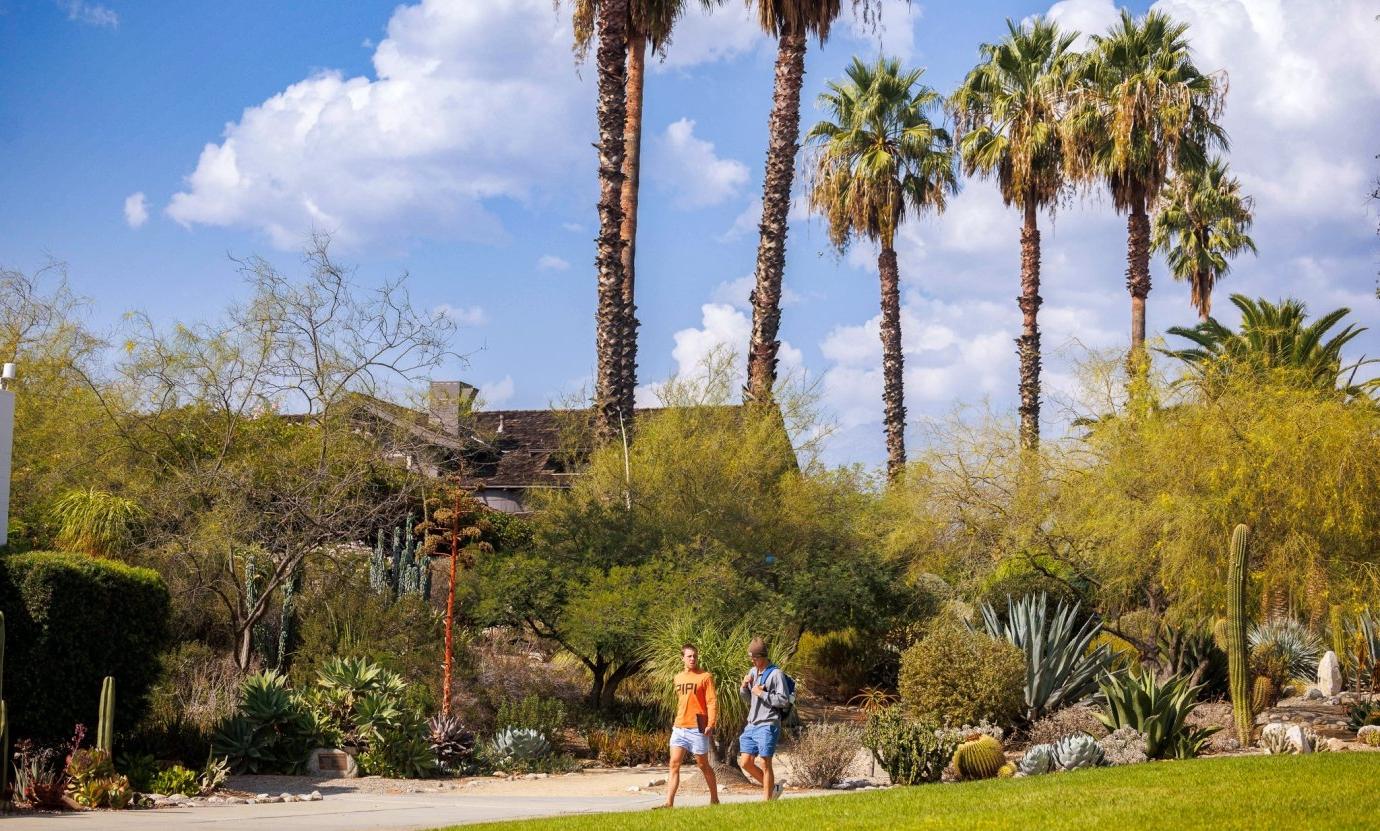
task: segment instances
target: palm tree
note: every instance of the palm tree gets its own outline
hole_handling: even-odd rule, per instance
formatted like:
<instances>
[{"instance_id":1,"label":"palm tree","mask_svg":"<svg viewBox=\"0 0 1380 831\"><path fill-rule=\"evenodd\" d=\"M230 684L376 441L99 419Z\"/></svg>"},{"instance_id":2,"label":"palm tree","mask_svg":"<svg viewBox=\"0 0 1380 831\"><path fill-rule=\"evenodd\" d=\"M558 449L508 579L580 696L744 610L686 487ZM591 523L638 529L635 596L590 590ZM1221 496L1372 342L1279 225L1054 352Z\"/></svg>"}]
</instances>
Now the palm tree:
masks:
<instances>
[{"instance_id":1,"label":"palm tree","mask_svg":"<svg viewBox=\"0 0 1380 831\"><path fill-rule=\"evenodd\" d=\"M1116 211L1127 214L1127 287L1132 299L1131 354L1132 366L1142 366L1146 328L1145 307L1150 288L1150 222L1148 214L1173 169L1201 165L1212 147L1226 148L1226 134L1217 123L1224 97L1224 83L1194 66L1185 34L1188 27L1154 11L1137 20L1124 9L1120 21L1103 36L1093 36L1080 90L1066 128L1068 161L1083 177L1107 182Z\"/></svg>"},{"instance_id":2,"label":"palm tree","mask_svg":"<svg viewBox=\"0 0 1380 831\"><path fill-rule=\"evenodd\" d=\"M1192 328L1171 327L1167 333L1190 340L1195 346L1180 350L1162 350L1165 354L1185 362L1193 372L1194 379L1214 387L1231 376L1270 374L1316 390L1328 392L1339 391L1348 398L1366 395L1380 386L1380 379L1355 383L1355 374L1363 366L1376 362L1364 358L1348 365L1343 363L1342 348L1366 330L1351 323L1328 339L1328 333L1351 312L1346 308L1337 309L1309 323L1306 307L1301 301L1290 299L1275 303L1234 293L1229 300L1242 312L1240 331L1233 331L1212 317Z\"/></svg>"},{"instance_id":3,"label":"palm tree","mask_svg":"<svg viewBox=\"0 0 1380 831\"><path fill-rule=\"evenodd\" d=\"M628 0L628 52L625 94L626 112L624 127L625 156L622 169L624 176L620 197L623 218L621 227L623 280L620 293L618 397L625 416L630 420L634 409L636 378L637 323L635 301L635 257L640 171L640 155L643 119L643 98L647 50L649 46L655 54L664 54L675 26L692 0ZM572 19L577 57L583 60L594 38L598 0L575 0ZM725 0L696 0L705 11L722 4Z\"/></svg>"},{"instance_id":4,"label":"palm tree","mask_svg":"<svg viewBox=\"0 0 1380 831\"><path fill-rule=\"evenodd\" d=\"M1227 164L1219 156L1202 168L1190 168L1177 172L1162 193L1155 212L1152 234L1153 250L1166 252L1170 272L1176 280L1189 282L1191 291L1190 301L1204 322L1209 319L1211 308L1211 294L1216 283L1230 271L1228 259L1246 250L1255 253L1255 245L1248 232L1252 223L1253 199L1242 195L1238 180L1229 176Z\"/></svg>"},{"instance_id":5,"label":"palm tree","mask_svg":"<svg viewBox=\"0 0 1380 831\"><path fill-rule=\"evenodd\" d=\"M1037 215L1040 208L1052 210L1066 183L1061 125L1068 97L1077 78L1078 54L1071 48L1077 33L1061 33L1056 24L1038 17L1028 27L1007 20L1008 32L1000 43L980 46L982 62L970 72L950 101L959 135L959 149L965 173L995 178L1005 204L1018 206L1025 213L1021 236L1021 294L1018 302L1023 316L1022 334L1017 340L1020 367L1020 435L1023 448L1036 449L1039 441L1040 374L1040 337L1037 317L1040 304L1040 237Z\"/></svg>"},{"instance_id":6,"label":"palm tree","mask_svg":"<svg viewBox=\"0 0 1380 831\"><path fill-rule=\"evenodd\" d=\"M599 223L595 263L597 275L595 413L595 430L601 440L610 440L631 424L632 414L621 377L630 364L627 349L627 327L624 297L623 225L622 190L624 181L627 61L629 34L629 0L599 0L594 9L593 30L598 42L596 51L598 144L600 196L598 202Z\"/></svg>"},{"instance_id":7,"label":"palm tree","mask_svg":"<svg viewBox=\"0 0 1380 831\"><path fill-rule=\"evenodd\" d=\"M755 0L761 26L778 40L773 105L769 121L769 140L763 186L763 209L755 274L755 286L749 298L753 309L752 330L748 353L747 382L744 392L746 400L764 402L770 399L776 376L780 311L788 218L798 143L800 94L803 82L807 35L814 33L822 46L841 9L841 0ZM869 0L854 0L854 4L866 6Z\"/></svg>"},{"instance_id":8,"label":"palm tree","mask_svg":"<svg viewBox=\"0 0 1380 831\"><path fill-rule=\"evenodd\" d=\"M827 217L831 241L842 251L856 235L881 244L878 262L881 293L881 327L888 478L895 482L905 468L903 361L899 295L900 275L894 243L897 230L907 213L943 212L948 196L958 188L952 143L948 132L932 123L927 115L940 107L940 96L920 81L923 69L904 71L899 61L883 57L871 66L854 57L845 82L831 82L817 100L832 120L819 121L806 136L818 149L808 196L812 209Z\"/></svg>"}]
</instances>

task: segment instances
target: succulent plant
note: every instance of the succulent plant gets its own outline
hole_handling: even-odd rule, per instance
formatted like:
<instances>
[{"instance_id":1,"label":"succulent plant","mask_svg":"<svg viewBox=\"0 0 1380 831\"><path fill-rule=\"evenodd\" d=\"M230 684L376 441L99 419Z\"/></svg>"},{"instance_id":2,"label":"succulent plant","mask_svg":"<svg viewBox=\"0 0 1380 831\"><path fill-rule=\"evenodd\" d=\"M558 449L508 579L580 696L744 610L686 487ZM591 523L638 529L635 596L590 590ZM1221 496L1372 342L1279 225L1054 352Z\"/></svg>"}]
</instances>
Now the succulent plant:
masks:
<instances>
[{"instance_id":1,"label":"succulent plant","mask_svg":"<svg viewBox=\"0 0 1380 831\"><path fill-rule=\"evenodd\" d=\"M1228 583L1228 622L1226 628L1226 649L1228 654L1230 695L1238 741L1243 746L1249 745L1254 726L1254 715L1247 648L1247 627L1245 595L1249 576L1249 554L1247 545L1249 530L1245 524L1238 524L1232 534L1230 546L1230 561Z\"/></svg>"},{"instance_id":2,"label":"succulent plant","mask_svg":"<svg viewBox=\"0 0 1380 831\"><path fill-rule=\"evenodd\" d=\"M1277 646L1285 662L1285 671L1289 677L1309 681L1316 679L1318 663L1324 652L1323 640L1303 624L1290 618L1278 618L1259 625L1249 627L1247 640L1250 649L1254 650L1263 645Z\"/></svg>"},{"instance_id":3,"label":"succulent plant","mask_svg":"<svg viewBox=\"0 0 1380 831\"><path fill-rule=\"evenodd\" d=\"M1257 745L1272 755L1286 755L1299 753L1299 749L1290 737L1285 729L1271 730L1267 729L1262 732Z\"/></svg>"},{"instance_id":4,"label":"succulent plant","mask_svg":"<svg viewBox=\"0 0 1380 831\"><path fill-rule=\"evenodd\" d=\"M1173 677L1161 683L1149 671L1138 674L1128 672L1105 676L1101 687L1107 713L1099 717L1110 730L1130 726L1146 736L1146 754L1153 758L1193 758L1204 747L1208 738L1215 732L1215 728L1197 728L1187 723L1187 718L1197 706L1197 697L1200 687L1191 685L1187 677Z\"/></svg>"},{"instance_id":5,"label":"succulent plant","mask_svg":"<svg viewBox=\"0 0 1380 831\"><path fill-rule=\"evenodd\" d=\"M985 779L995 777L1005 762L1001 743L992 737L978 734L974 739L961 743L955 751L952 758L953 764L963 779Z\"/></svg>"},{"instance_id":6,"label":"succulent plant","mask_svg":"<svg viewBox=\"0 0 1380 831\"><path fill-rule=\"evenodd\" d=\"M1380 747L1380 726L1374 725L1364 725L1358 730L1357 737L1360 742L1368 746L1376 747Z\"/></svg>"},{"instance_id":7,"label":"succulent plant","mask_svg":"<svg viewBox=\"0 0 1380 831\"><path fill-rule=\"evenodd\" d=\"M1275 706L1279 697L1279 691L1272 679L1264 675L1257 675L1252 682L1251 706L1254 713L1261 713Z\"/></svg>"},{"instance_id":8,"label":"succulent plant","mask_svg":"<svg viewBox=\"0 0 1380 831\"><path fill-rule=\"evenodd\" d=\"M537 761L550 753L551 746L547 739L534 729L518 727L508 727L499 732L492 741L492 750L495 760L505 764Z\"/></svg>"},{"instance_id":9,"label":"succulent plant","mask_svg":"<svg viewBox=\"0 0 1380 831\"><path fill-rule=\"evenodd\" d=\"M108 757L113 753L113 732L115 692L115 679L108 675L103 681L100 701L98 727L96 737L96 747L104 751Z\"/></svg>"},{"instance_id":10,"label":"succulent plant","mask_svg":"<svg viewBox=\"0 0 1380 831\"><path fill-rule=\"evenodd\" d=\"M1058 768L1065 771L1098 766L1106 764L1105 753L1092 736L1087 734L1079 734L1066 737L1054 745L1054 760Z\"/></svg>"},{"instance_id":11,"label":"succulent plant","mask_svg":"<svg viewBox=\"0 0 1380 831\"><path fill-rule=\"evenodd\" d=\"M1012 778L1015 776L1017 769L1015 765L1009 762L998 769L997 778Z\"/></svg>"},{"instance_id":12,"label":"succulent plant","mask_svg":"<svg viewBox=\"0 0 1380 831\"><path fill-rule=\"evenodd\" d=\"M430 719L427 726L429 744L437 763L445 770L452 771L457 769L473 756L476 740L475 734L465 726L461 719L456 716L445 716L438 714Z\"/></svg>"},{"instance_id":13,"label":"succulent plant","mask_svg":"<svg viewBox=\"0 0 1380 831\"><path fill-rule=\"evenodd\" d=\"M894 705L869 716L862 741L895 785L910 785L940 781L945 768L950 762L959 740L951 730L937 729L930 725L910 719L902 707Z\"/></svg>"},{"instance_id":14,"label":"succulent plant","mask_svg":"<svg viewBox=\"0 0 1380 831\"><path fill-rule=\"evenodd\" d=\"M1057 768L1054 744L1037 744L1028 749L1017 765L1018 772L1023 776L1040 775L1048 773Z\"/></svg>"},{"instance_id":15,"label":"succulent plant","mask_svg":"<svg viewBox=\"0 0 1380 831\"><path fill-rule=\"evenodd\" d=\"M983 624L989 635L1005 638L1025 653L1027 666L1024 693L1027 721L1034 721L1049 713L1088 698L1097 691L1097 678L1111 662L1111 650L1105 645L1089 648L1101 630L1101 625L1094 616L1077 625L1079 604L1068 605L1061 599L1052 612L1048 611L1048 595L1043 593L1014 600L1008 597L1008 614L1004 623L990 603L981 607Z\"/></svg>"}]
</instances>

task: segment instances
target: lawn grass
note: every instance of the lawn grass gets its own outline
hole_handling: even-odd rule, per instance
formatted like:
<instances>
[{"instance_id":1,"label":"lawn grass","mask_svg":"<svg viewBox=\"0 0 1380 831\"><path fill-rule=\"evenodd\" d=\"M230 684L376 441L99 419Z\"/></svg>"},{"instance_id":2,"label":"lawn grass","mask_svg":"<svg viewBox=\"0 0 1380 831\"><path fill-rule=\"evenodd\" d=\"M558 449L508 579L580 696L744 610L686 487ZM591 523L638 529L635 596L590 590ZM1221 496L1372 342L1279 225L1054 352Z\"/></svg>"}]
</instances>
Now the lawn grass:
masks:
<instances>
[{"instance_id":1,"label":"lawn grass","mask_svg":"<svg viewBox=\"0 0 1380 831\"><path fill-rule=\"evenodd\" d=\"M807 831L814 829L939 829L943 831L1089 829L1240 829L1252 831L1281 831L1285 829L1380 829L1380 753L1330 753L1305 756L1256 756L1142 764L1016 779L890 789L885 791L700 808L587 815L454 828L466 831L617 831L621 829L702 831L707 828L776 829Z\"/></svg>"}]
</instances>

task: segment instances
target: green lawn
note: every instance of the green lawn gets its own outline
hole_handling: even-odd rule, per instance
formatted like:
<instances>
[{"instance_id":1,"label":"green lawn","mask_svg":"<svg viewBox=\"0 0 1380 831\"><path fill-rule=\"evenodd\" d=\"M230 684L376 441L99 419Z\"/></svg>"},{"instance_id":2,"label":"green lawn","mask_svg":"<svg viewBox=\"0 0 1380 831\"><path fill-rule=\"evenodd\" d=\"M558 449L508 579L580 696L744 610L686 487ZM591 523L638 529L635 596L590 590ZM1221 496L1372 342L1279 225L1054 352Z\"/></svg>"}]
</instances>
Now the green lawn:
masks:
<instances>
[{"instance_id":1,"label":"green lawn","mask_svg":"<svg viewBox=\"0 0 1380 831\"><path fill-rule=\"evenodd\" d=\"M1153 763L1026 778L950 785L932 785L835 796L665 811L602 814L455 828L464 831L489 828L504 831L595 831L726 828L807 831L817 829L943 829L947 831L990 829L1045 831L1052 829L1165 829L1248 829L1252 831L1282 831L1286 829L1380 829L1380 753L1332 753L1307 756L1268 756Z\"/></svg>"}]
</instances>

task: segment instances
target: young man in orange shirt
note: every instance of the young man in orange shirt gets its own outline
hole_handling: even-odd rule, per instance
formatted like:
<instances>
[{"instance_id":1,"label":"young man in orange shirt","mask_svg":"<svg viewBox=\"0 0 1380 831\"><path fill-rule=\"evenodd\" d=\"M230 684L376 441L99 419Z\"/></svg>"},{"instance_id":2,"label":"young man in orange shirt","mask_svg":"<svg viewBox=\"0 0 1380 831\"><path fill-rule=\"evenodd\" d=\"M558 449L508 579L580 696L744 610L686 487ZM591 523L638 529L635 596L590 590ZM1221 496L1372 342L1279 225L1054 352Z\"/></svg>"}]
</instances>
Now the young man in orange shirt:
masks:
<instances>
[{"instance_id":1,"label":"young man in orange shirt","mask_svg":"<svg viewBox=\"0 0 1380 831\"><path fill-rule=\"evenodd\" d=\"M697 646L688 642L681 649L684 670L676 676L673 683L677 698L677 709L670 742L670 769L666 807L672 807L680 782L680 769L687 753L692 755L708 786L711 804L718 804L717 784L713 768L708 759L709 743L716 724L718 709L717 695L712 675L699 667Z\"/></svg>"}]
</instances>

